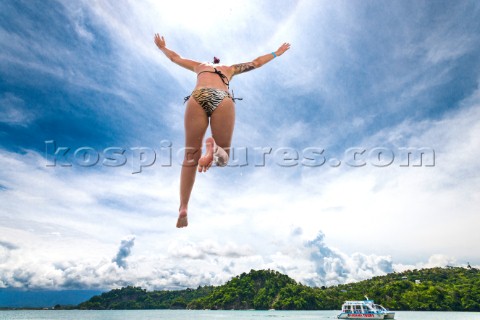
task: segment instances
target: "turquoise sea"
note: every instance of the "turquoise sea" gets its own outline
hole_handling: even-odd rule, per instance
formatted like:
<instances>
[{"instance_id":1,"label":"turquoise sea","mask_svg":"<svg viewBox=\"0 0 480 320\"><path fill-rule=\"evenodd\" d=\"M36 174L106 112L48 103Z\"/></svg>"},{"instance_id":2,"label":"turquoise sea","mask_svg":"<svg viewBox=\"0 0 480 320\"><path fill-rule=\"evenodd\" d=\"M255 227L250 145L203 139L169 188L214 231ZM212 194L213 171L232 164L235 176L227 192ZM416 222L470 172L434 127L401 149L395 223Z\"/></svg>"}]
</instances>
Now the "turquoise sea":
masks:
<instances>
[{"instance_id":1,"label":"turquoise sea","mask_svg":"<svg viewBox=\"0 0 480 320\"><path fill-rule=\"evenodd\" d=\"M122 320L130 319L137 320L196 320L219 319L266 320L277 320L335 319L339 311L218 311L176 310L110 310L104 311L88 310L9 310L7 311L0 311L0 320L14 319L29 320ZM395 319L400 320L480 320L480 313L470 312L407 312L396 312Z\"/></svg>"}]
</instances>

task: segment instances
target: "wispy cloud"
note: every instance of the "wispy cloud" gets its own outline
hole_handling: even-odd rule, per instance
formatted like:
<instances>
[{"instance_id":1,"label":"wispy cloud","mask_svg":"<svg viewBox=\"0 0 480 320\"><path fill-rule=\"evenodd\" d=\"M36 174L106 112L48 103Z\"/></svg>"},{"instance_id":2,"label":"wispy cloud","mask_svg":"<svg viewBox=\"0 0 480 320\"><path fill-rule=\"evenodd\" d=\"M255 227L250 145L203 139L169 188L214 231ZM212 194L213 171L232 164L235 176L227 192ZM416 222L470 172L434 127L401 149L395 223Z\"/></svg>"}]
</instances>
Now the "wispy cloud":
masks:
<instances>
[{"instance_id":1,"label":"wispy cloud","mask_svg":"<svg viewBox=\"0 0 480 320\"><path fill-rule=\"evenodd\" d=\"M10 125L14 125L27 126L35 117L32 111L29 110L22 99L10 93L4 93L0 98L0 122L2 122Z\"/></svg>"}]
</instances>

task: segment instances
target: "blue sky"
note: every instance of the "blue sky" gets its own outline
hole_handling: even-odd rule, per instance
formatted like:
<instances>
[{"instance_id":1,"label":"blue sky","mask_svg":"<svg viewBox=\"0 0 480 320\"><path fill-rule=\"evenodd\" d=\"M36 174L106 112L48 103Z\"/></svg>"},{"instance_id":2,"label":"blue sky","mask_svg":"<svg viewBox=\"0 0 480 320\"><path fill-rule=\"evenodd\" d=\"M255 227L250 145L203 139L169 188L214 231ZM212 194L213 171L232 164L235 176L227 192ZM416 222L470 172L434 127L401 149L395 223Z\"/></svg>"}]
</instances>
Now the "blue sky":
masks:
<instances>
[{"instance_id":1,"label":"blue sky","mask_svg":"<svg viewBox=\"0 0 480 320\"><path fill-rule=\"evenodd\" d=\"M480 5L475 1L284 1L242 1L192 1L120 3L112 1L1 1L0 12L0 287L104 289L130 284L159 289L223 283L232 276L251 269L273 268L311 285L327 285L359 280L405 268L452 265L480 265L480 256L474 245L480 241L477 231L479 195L479 135ZM164 34L168 47L193 60L210 61L215 54L226 64L245 62L277 49L283 41L293 44L289 52L258 70L235 77L230 84L238 100L233 146L247 149L249 166L216 168L197 178L190 206L190 226L184 230L174 229L178 207L179 165L178 151L183 147L183 99L195 86L195 74L168 61L153 44L153 34ZM278 165L283 147L298 152L301 161L306 147L324 151L325 165L315 167ZM435 150L435 166L405 167L402 148ZM45 141L52 140L60 147L69 147L71 167L48 166ZM157 162L132 175L135 153L131 149L144 147L157 152ZM72 159L74 150L87 146L101 155L99 165L82 167ZM104 148L125 148L126 166L117 167L102 166ZM376 167L375 149L392 151L396 158L390 166ZM365 167L347 166L351 148L364 149ZM255 166L258 148L271 148L264 166ZM173 165L163 166L168 150L162 142L171 141ZM333 167L332 157L342 162Z\"/></svg>"}]
</instances>

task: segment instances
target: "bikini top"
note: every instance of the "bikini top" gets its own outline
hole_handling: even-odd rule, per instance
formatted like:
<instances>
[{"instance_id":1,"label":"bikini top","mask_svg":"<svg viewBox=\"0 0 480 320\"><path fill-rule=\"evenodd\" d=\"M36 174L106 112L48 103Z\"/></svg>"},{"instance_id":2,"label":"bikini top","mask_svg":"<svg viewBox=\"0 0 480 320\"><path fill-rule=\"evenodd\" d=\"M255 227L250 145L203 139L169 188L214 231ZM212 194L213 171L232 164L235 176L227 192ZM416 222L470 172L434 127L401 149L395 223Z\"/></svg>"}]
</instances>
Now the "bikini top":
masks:
<instances>
[{"instance_id":1,"label":"bikini top","mask_svg":"<svg viewBox=\"0 0 480 320\"><path fill-rule=\"evenodd\" d=\"M205 70L198 73L197 76L197 77L202 73L208 72L209 73L213 73L217 74L221 78L222 82L226 85L229 90L229 82L228 77L221 72L221 71L214 68L214 71ZM234 95L233 91L232 89L231 97L234 102L236 101L234 100L243 100L243 98L236 98ZM190 95L184 98L184 103L186 103L190 97Z\"/></svg>"},{"instance_id":2,"label":"bikini top","mask_svg":"<svg viewBox=\"0 0 480 320\"><path fill-rule=\"evenodd\" d=\"M213 73L218 74L222 81L227 87L229 90L229 82L228 77L221 72L221 71L214 68L214 71L205 70L198 73L197 76L197 77L201 74L206 72L209 73Z\"/></svg>"}]
</instances>

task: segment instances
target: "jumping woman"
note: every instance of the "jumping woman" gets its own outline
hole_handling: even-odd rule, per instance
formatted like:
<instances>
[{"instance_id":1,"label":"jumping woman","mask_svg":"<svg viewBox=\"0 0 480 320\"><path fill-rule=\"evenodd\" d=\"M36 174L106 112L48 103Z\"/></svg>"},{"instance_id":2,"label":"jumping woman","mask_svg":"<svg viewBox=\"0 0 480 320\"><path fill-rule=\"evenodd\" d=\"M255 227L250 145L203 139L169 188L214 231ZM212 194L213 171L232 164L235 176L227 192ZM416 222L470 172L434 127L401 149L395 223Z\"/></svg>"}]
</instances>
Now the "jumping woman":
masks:
<instances>
[{"instance_id":1,"label":"jumping woman","mask_svg":"<svg viewBox=\"0 0 480 320\"><path fill-rule=\"evenodd\" d=\"M234 100L229 91L229 83L233 76L258 68L280 56L291 47L289 43L282 44L276 51L259 57L250 62L236 64L229 66L220 64L220 60L215 57L213 63L203 63L183 58L175 52L167 48L164 37L155 33L154 41L158 48L173 62L197 74L197 83L191 95L185 99L187 104L184 117L185 135L185 154L181 171L180 186L180 203L179 214L176 226L182 228L188 225L187 215L189 198L194 184L197 168L199 172L206 172L214 162L218 166L227 166L235 119L235 107ZM202 141L210 123L212 137L206 138L206 153L201 157Z\"/></svg>"}]
</instances>

